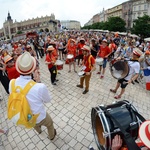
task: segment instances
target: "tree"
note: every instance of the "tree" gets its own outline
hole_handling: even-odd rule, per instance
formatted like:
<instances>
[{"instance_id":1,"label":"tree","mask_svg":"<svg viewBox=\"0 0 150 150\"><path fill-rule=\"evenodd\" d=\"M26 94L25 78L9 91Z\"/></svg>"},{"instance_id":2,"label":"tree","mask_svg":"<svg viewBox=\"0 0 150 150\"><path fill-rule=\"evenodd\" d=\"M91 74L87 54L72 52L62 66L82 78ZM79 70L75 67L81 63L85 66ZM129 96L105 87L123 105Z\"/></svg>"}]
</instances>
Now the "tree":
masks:
<instances>
[{"instance_id":1,"label":"tree","mask_svg":"<svg viewBox=\"0 0 150 150\"><path fill-rule=\"evenodd\" d=\"M144 17L138 17L138 19L134 20L133 24L133 28L131 30L132 33L140 36L141 38L150 37L150 16L146 15L142 16Z\"/></svg>"},{"instance_id":2,"label":"tree","mask_svg":"<svg viewBox=\"0 0 150 150\"><path fill-rule=\"evenodd\" d=\"M17 34L22 34L23 33L20 29L19 31L18 29Z\"/></svg>"},{"instance_id":3,"label":"tree","mask_svg":"<svg viewBox=\"0 0 150 150\"><path fill-rule=\"evenodd\" d=\"M111 17L109 18L108 19L108 24L107 24L108 26L107 30L112 31L117 31L122 32L126 31L125 25L127 24L125 22L122 18L118 17Z\"/></svg>"}]
</instances>

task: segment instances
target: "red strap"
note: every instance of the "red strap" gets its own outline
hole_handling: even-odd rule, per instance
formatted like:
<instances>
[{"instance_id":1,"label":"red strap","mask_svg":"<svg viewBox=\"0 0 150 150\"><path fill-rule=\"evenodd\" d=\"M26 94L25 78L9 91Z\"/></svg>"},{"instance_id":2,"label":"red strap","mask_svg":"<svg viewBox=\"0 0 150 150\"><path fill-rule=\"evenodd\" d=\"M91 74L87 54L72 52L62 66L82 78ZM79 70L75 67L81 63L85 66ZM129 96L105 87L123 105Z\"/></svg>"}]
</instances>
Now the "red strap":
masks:
<instances>
[{"instance_id":1,"label":"red strap","mask_svg":"<svg viewBox=\"0 0 150 150\"><path fill-rule=\"evenodd\" d=\"M149 126L149 124L148 124L145 129L145 132L148 139L150 140L150 133L148 128Z\"/></svg>"}]
</instances>

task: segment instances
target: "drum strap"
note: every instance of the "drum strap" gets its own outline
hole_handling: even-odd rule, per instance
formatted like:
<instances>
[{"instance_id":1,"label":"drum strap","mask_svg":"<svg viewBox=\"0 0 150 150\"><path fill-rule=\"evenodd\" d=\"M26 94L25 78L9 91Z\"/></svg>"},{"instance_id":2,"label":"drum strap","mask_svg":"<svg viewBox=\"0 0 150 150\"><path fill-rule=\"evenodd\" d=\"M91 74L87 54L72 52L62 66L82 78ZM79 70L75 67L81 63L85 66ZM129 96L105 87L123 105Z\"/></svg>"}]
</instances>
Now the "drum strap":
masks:
<instances>
[{"instance_id":1,"label":"drum strap","mask_svg":"<svg viewBox=\"0 0 150 150\"><path fill-rule=\"evenodd\" d=\"M129 133L128 134L125 130L120 124L109 112L109 110L108 112L105 108L106 115L109 116L120 129L120 130L124 136L124 139L128 148L128 150L141 150L137 145L134 140Z\"/></svg>"}]
</instances>

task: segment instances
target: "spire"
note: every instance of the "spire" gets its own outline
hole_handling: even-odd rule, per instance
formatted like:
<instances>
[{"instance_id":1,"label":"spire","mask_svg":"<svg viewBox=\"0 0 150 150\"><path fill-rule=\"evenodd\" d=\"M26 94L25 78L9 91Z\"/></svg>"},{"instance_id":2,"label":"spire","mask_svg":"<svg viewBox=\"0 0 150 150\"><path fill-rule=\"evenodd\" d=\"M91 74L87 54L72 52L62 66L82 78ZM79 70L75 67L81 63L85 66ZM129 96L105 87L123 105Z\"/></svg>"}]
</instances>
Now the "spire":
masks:
<instances>
[{"instance_id":1,"label":"spire","mask_svg":"<svg viewBox=\"0 0 150 150\"><path fill-rule=\"evenodd\" d=\"M10 14L8 10L7 22L8 21L12 20Z\"/></svg>"}]
</instances>

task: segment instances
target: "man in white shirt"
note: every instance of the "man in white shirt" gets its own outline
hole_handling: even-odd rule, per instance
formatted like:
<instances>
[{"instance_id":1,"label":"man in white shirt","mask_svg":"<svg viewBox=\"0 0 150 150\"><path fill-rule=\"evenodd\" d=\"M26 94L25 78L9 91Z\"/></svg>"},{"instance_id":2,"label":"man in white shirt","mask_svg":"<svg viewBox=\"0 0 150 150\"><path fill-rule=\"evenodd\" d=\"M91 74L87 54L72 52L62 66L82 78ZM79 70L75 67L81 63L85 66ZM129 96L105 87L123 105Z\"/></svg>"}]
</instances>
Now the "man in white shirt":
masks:
<instances>
[{"instance_id":1,"label":"man in white shirt","mask_svg":"<svg viewBox=\"0 0 150 150\"><path fill-rule=\"evenodd\" d=\"M34 128L40 135L41 131L42 133L41 126L46 126L48 131L49 137L47 137L51 140L53 140L55 138L56 132L53 125L53 121L50 116L46 111L44 105L44 103L46 103L50 102L51 98L49 94L49 92L46 86L42 83L36 83L30 90L27 94L26 97L28 101L33 114L39 114L39 115L36 121L36 125ZM32 81L31 76L32 72L36 69L36 62L35 58L30 55L30 53L26 52L19 56L16 62L16 68L19 73L20 73L20 77L17 78L15 82L15 86L19 86L22 88L24 88L31 79ZM10 94L11 92L11 82L10 80L9 89Z\"/></svg>"},{"instance_id":2,"label":"man in white shirt","mask_svg":"<svg viewBox=\"0 0 150 150\"><path fill-rule=\"evenodd\" d=\"M127 76L125 78L121 79L119 79L116 85L115 89L110 89L111 92L116 93L119 87L121 87L121 91L120 94L114 97L116 99L120 99L122 95L125 91L126 86L130 83L137 79L138 76L140 71L140 62L139 64L138 60L143 53L138 48L134 48L132 57L133 57L131 61L128 61L129 68L129 72Z\"/></svg>"}]
</instances>

